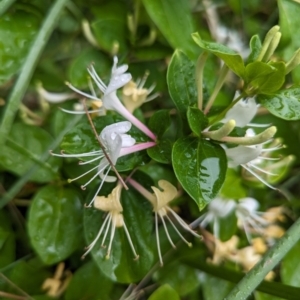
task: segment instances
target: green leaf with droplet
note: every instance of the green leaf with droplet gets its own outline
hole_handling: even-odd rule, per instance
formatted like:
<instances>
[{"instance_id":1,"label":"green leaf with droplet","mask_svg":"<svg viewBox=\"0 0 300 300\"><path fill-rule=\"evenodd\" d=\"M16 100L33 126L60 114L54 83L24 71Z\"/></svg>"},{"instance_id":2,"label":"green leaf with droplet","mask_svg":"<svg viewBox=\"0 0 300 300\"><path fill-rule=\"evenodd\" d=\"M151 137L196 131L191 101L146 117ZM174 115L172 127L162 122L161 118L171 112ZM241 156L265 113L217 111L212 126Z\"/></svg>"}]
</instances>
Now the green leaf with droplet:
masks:
<instances>
[{"instance_id":1,"label":"green leaf with droplet","mask_svg":"<svg viewBox=\"0 0 300 300\"><path fill-rule=\"evenodd\" d=\"M230 69L239 76L243 78L244 77L245 69L244 63L242 58L241 55L224 45L212 42L210 42L202 40L202 39L198 33L194 33L193 32L192 37L198 46L203 49L211 53L212 53L224 61L224 62L228 67Z\"/></svg>"},{"instance_id":2,"label":"green leaf with droplet","mask_svg":"<svg viewBox=\"0 0 300 300\"><path fill-rule=\"evenodd\" d=\"M46 186L39 190L39 191L34 197L30 209L28 223L29 236L33 247L45 264L53 264L62 261L71 255L78 247L81 242L80 237L82 233L82 214L83 206L77 190L68 188L68 189L55 186Z\"/></svg>"},{"instance_id":3,"label":"green leaf with droplet","mask_svg":"<svg viewBox=\"0 0 300 300\"><path fill-rule=\"evenodd\" d=\"M149 300L164 300L169 299L176 300L180 300L180 298L177 292L168 284L163 284L165 285L160 286L157 290L150 295Z\"/></svg>"},{"instance_id":4,"label":"green leaf with droplet","mask_svg":"<svg viewBox=\"0 0 300 300\"><path fill-rule=\"evenodd\" d=\"M276 116L285 120L300 120L300 87L292 87L292 88L279 91L277 93L273 93L265 95L258 95L257 99L263 106L269 110L269 112Z\"/></svg>"},{"instance_id":5,"label":"green leaf with droplet","mask_svg":"<svg viewBox=\"0 0 300 300\"><path fill-rule=\"evenodd\" d=\"M187 120L186 114L189 106L192 106L197 103L197 92L195 74L195 65L182 51L176 50L173 55L170 63L168 68L167 77L167 81L170 95L183 121L183 127L186 131L188 129Z\"/></svg>"},{"instance_id":6,"label":"green leaf with droplet","mask_svg":"<svg viewBox=\"0 0 300 300\"><path fill-rule=\"evenodd\" d=\"M202 135L201 134L201 131L205 129L208 125L208 120L206 116L204 115L202 111L195 107L188 107L187 113L187 117L189 125L192 131L198 136Z\"/></svg>"},{"instance_id":7,"label":"green leaf with droplet","mask_svg":"<svg viewBox=\"0 0 300 300\"><path fill-rule=\"evenodd\" d=\"M20 176L24 174L34 165L38 165L39 167L30 178L31 181L42 182L48 182L58 177L57 172L61 164L61 160L53 157L51 157L46 161L41 161L40 156L47 151L53 139L45 130L41 128L20 123L13 124L13 126L7 141L6 146L3 147L0 152L0 164L4 169Z\"/></svg>"},{"instance_id":8,"label":"green leaf with droplet","mask_svg":"<svg viewBox=\"0 0 300 300\"><path fill-rule=\"evenodd\" d=\"M91 252L94 260L96 262L102 273L112 280L124 283L130 283L138 281L146 275L152 265L154 256L152 252L152 226L153 221L152 212L152 208L149 202L133 189L127 191L123 189L121 195L123 210L123 216L135 249L139 256L139 260L134 260L134 255L123 227L117 228L116 229L112 244L112 250L109 259L106 259L107 250L109 243L111 231L110 230L104 244L105 248L101 247L104 232L101 236ZM84 228L87 245L91 244L96 237L104 220L104 212L92 208L84 209Z\"/></svg>"},{"instance_id":9,"label":"green leaf with droplet","mask_svg":"<svg viewBox=\"0 0 300 300\"><path fill-rule=\"evenodd\" d=\"M221 146L202 139L190 137L185 137L177 140L173 147L172 158L173 167L176 175L182 186L198 205L200 210L204 208L210 201L216 197L225 179L227 167L227 160L225 152Z\"/></svg>"}]
</instances>

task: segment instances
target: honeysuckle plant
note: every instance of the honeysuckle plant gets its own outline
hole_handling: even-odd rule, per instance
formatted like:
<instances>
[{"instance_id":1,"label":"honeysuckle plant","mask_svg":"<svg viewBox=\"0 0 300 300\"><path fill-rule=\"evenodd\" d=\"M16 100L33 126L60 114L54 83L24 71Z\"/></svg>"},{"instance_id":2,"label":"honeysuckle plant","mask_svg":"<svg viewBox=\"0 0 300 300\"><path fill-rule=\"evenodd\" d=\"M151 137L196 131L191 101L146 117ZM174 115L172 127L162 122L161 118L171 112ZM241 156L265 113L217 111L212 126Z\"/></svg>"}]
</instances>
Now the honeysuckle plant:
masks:
<instances>
[{"instance_id":1,"label":"honeysuckle plant","mask_svg":"<svg viewBox=\"0 0 300 300\"><path fill-rule=\"evenodd\" d=\"M47 295L62 299L178 299L266 299L270 297L299 299L300 283L296 273L299 268L299 183L300 53L297 33L299 25L300 4L295 1L281 0L276 2L279 20L268 6L244 9L251 22L239 19L234 2L226 6L226 16L222 14L223 6L206 0L200 5L183 0L171 1L148 0L125 2L116 0L75 2L63 0L40 2L31 0L18 2L3 0L0 10L0 53L0 106L1 114L0 137L0 252L0 297L12 299L39 299ZM228 15L234 15L233 21L246 26L237 32L228 26ZM260 17L274 16L263 23ZM244 278L237 286L237 278ZM264 278L272 281L265 285Z\"/></svg>"}]
</instances>

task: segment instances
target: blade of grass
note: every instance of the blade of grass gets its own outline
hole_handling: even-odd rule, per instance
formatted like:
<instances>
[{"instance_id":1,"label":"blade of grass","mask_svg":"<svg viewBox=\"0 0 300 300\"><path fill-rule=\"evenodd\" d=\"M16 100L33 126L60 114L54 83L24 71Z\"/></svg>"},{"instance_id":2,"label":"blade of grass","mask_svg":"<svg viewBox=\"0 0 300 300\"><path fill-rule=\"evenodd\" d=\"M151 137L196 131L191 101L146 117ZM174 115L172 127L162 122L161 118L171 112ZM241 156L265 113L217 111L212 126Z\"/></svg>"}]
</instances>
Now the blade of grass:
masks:
<instances>
[{"instance_id":1,"label":"blade of grass","mask_svg":"<svg viewBox=\"0 0 300 300\"><path fill-rule=\"evenodd\" d=\"M276 266L294 245L299 241L300 223L300 217L289 229L285 234L262 258L244 277L234 288L225 299L227 300L242 299L246 299L257 287L264 279L267 274ZM298 297L299 299L299 292Z\"/></svg>"},{"instance_id":2,"label":"blade of grass","mask_svg":"<svg viewBox=\"0 0 300 300\"><path fill-rule=\"evenodd\" d=\"M0 129L0 148L5 142L6 137L9 133L12 125L17 111L20 105L22 99L25 93L41 54L54 29L57 25L61 10L62 10L68 0L57 0L52 7L49 12L36 38L31 47L21 71L8 100L4 113Z\"/></svg>"}]
</instances>

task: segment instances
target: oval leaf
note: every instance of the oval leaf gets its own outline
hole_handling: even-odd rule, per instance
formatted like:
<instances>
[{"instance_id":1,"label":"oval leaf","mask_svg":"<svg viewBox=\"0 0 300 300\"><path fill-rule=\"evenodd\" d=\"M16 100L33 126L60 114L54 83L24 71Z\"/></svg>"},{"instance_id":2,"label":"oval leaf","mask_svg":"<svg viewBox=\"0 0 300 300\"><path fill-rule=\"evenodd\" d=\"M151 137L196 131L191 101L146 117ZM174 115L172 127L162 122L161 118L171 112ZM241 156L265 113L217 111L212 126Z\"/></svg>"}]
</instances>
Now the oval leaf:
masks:
<instances>
[{"instance_id":1,"label":"oval leaf","mask_svg":"<svg viewBox=\"0 0 300 300\"><path fill-rule=\"evenodd\" d=\"M189 137L181 138L174 144L172 155L172 160L175 173L182 186L194 200L198 205L200 210L204 208L212 199L216 197L225 179L227 167L227 160L226 155L221 146L212 143L207 140Z\"/></svg>"},{"instance_id":2,"label":"oval leaf","mask_svg":"<svg viewBox=\"0 0 300 300\"><path fill-rule=\"evenodd\" d=\"M280 91L276 93L267 95L258 95L258 101L260 101L262 105L268 109L271 113L280 118L287 120L300 120L300 88L292 88Z\"/></svg>"},{"instance_id":3,"label":"oval leaf","mask_svg":"<svg viewBox=\"0 0 300 300\"><path fill-rule=\"evenodd\" d=\"M77 190L59 188L54 186L48 186L41 189L33 198L29 214L28 226L31 242L34 248L45 264L53 264L63 260L69 256L78 246L78 245L81 240L77 237L81 235L82 225L82 206Z\"/></svg>"}]
</instances>

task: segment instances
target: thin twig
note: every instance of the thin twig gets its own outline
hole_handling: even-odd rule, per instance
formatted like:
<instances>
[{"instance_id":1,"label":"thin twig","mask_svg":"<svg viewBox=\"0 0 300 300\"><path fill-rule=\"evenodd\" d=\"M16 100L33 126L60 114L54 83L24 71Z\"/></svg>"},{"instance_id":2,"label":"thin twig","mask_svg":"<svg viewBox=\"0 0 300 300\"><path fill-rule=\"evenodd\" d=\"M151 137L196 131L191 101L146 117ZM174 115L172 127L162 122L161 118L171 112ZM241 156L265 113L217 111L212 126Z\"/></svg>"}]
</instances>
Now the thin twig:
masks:
<instances>
[{"instance_id":1,"label":"thin twig","mask_svg":"<svg viewBox=\"0 0 300 300\"><path fill-rule=\"evenodd\" d=\"M9 293L5 293L7 292L0 291L0 297L10 298L11 299L22 300L26 300L29 298L22 296L16 295Z\"/></svg>"},{"instance_id":2,"label":"thin twig","mask_svg":"<svg viewBox=\"0 0 300 300\"><path fill-rule=\"evenodd\" d=\"M128 187L116 169L109 156L105 150L105 148L102 144L98 134L91 118L91 117L88 112L86 104L86 100L84 98L83 103L84 109L86 113L88 119L94 133L100 146L100 147L109 163L112 168L116 174L119 180L125 189L128 190Z\"/></svg>"},{"instance_id":3,"label":"thin twig","mask_svg":"<svg viewBox=\"0 0 300 300\"><path fill-rule=\"evenodd\" d=\"M9 284L18 291L26 297L26 299L30 299L34 300L34 299L19 287L9 279L2 273L0 273L0 277L1 277Z\"/></svg>"}]
</instances>

